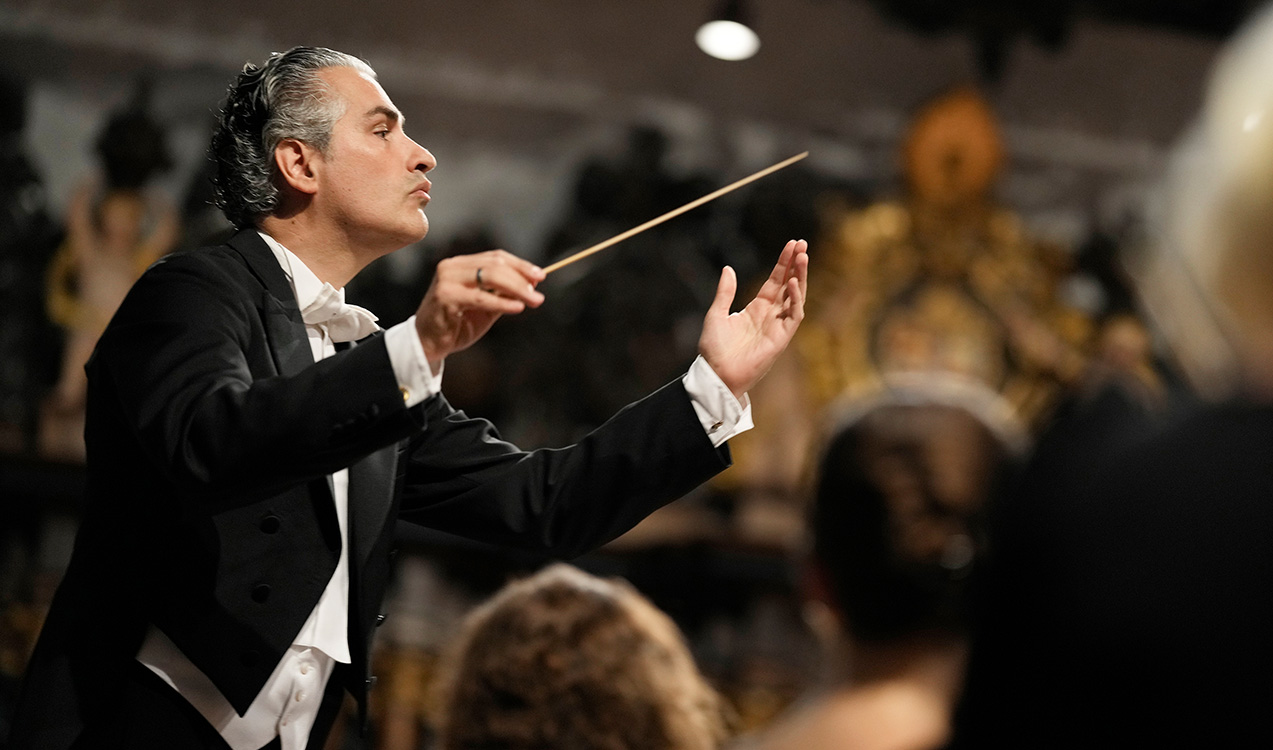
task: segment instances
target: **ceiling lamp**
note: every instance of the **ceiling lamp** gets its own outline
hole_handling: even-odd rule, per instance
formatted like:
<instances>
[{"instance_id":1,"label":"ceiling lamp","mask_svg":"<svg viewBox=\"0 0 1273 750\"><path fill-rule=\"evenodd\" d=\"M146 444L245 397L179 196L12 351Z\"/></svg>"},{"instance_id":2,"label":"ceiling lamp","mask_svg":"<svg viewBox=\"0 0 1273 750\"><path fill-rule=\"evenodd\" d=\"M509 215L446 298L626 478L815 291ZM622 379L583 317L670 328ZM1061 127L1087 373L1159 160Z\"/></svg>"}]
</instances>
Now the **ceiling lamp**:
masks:
<instances>
[{"instance_id":1,"label":"ceiling lamp","mask_svg":"<svg viewBox=\"0 0 1273 750\"><path fill-rule=\"evenodd\" d=\"M747 59L754 55L760 47L760 40L756 33L746 25L742 0L725 0L716 14L696 32L695 39L697 44L702 51L718 59L733 61Z\"/></svg>"}]
</instances>

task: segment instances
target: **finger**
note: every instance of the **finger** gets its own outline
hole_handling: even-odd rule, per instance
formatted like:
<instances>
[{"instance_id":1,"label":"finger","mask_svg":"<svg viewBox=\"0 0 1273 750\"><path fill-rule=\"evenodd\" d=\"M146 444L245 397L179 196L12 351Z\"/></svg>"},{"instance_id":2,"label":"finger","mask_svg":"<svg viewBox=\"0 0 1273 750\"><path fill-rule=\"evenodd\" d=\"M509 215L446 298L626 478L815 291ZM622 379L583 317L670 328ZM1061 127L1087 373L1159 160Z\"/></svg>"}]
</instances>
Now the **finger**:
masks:
<instances>
[{"instance_id":1,"label":"finger","mask_svg":"<svg viewBox=\"0 0 1273 750\"><path fill-rule=\"evenodd\" d=\"M523 312L528 305L522 300L485 291L475 288L467 288L457 293L456 298L457 308L462 311L476 311L485 313L506 314L517 314Z\"/></svg>"},{"instance_id":2,"label":"finger","mask_svg":"<svg viewBox=\"0 0 1273 750\"><path fill-rule=\"evenodd\" d=\"M766 296L771 299L775 299L781 292L789 275L791 263L796 256L797 240L790 240L785 245L774 267L762 288L761 293L757 296Z\"/></svg>"},{"instance_id":3,"label":"finger","mask_svg":"<svg viewBox=\"0 0 1273 750\"><path fill-rule=\"evenodd\" d=\"M786 255L786 261L784 264L783 281L792 278L793 273L796 260L799 256L799 241L791 240L786 245L780 259Z\"/></svg>"},{"instance_id":4,"label":"finger","mask_svg":"<svg viewBox=\"0 0 1273 750\"><path fill-rule=\"evenodd\" d=\"M537 265L501 249L490 251L483 255L489 255L496 263L510 267L523 277L533 286L542 281L546 276L542 268Z\"/></svg>"},{"instance_id":5,"label":"finger","mask_svg":"<svg viewBox=\"0 0 1273 750\"><path fill-rule=\"evenodd\" d=\"M804 240L800 240L795 248L796 254L793 259L795 275L803 294L807 294L807 289L809 258L807 253L808 245Z\"/></svg>"},{"instance_id":6,"label":"finger","mask_svg":"<svg viewBox=\"0 0 1273 750\"><path fill-rule=\"evenodd\" d=\"M785 302L789 295L786 286L788 282L793 280L798 283L803 297L807 292L807 279L808 267L807 244L804 240L794 241L793 251L784 274L782 295L780 299Z\"/></svg>"},{"instance_id":7,"label":"finger","mask_svg":"<svg viewBox=\"0 0 1273 750\"><path fill-rule=\"evenodd\" d=\"M793 320L798 323L804 318L804 311L805 293L797 279L794 278L789 280L785 290L787 298L787 303L784 310L784 316Z\"/></svg>"},{"instance_id":8,"label":"finger","mask_svg":"<svg viewBox=\"0 0 1273 750\"><path fill-rule=\"evenodd\" d=\"M480 290L490 295L519 300L526 305L536 308L544 302L544 295L536 290L532 282L525 274L526 269L521 263L515 264L504 262L495 262L488 266L481 266L481 282ZM477 288L477 274L475 269L473 286ZM526 263L525 266L533 267L533 264Z\"/></svg>"},{"instance_id":9,"label":"finger","mask_svg":"<svg viewBox=\"0 0 1273 750\"><path fill-rule=\"evenodd\" d=\"M808 258L807 256L808 244L804 239L791 241L792 253L786 268L786 272L784 280L788 278L792 278L796 276L802 263L806 269Z\"/></svg>"},{"instance_id":10,"label":"finger","mask_svg":"<svg viewBox=\"0 0 1273 750\"><path fill-rule=\"evenodd\" d=\"M737 282L734 270L728 264L722 270L715 296L707 314L709 316L728 317L736 292Z\"/></svg>"}]
</instances>

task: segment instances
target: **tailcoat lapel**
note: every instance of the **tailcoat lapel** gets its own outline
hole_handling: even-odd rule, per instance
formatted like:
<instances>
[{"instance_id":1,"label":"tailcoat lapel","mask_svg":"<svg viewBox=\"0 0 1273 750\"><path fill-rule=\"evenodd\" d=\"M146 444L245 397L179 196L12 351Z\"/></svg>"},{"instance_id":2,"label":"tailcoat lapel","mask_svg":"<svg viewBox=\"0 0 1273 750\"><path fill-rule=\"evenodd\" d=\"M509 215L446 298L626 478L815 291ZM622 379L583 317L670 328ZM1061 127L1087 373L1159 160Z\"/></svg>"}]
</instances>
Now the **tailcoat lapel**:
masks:
<instances>
[{"instance_id":1,"label":"tailcoat lapel","mask_svg":"<svg viewBox=\"0 0 1273 750\"><path fill-rule=\"evenodd\" d=\"M264 325L279 375L288 376L297 374L314 363L303 319L291 285L273 253L255 230L242 230L231 238L227 243L239 253L264 286L260 302Z\"/></svg>"},{"instance_id":2,"label":"tailcoat lapel","mask_svg":"<svg viewBox=\"0 0 1273 750\"><path fill-rule=\"evenodd\" d=\"M254 230L244 230L232 237L229 243L243 258L264 286L261 307L270 347L280 374L285 376L295 374L314 363L303 320L292 287L272 251ZM392 444L350 465L349 490L349 518L350 560L356 565L363 563L374 548L392 507L397 447Z\"/></svg>"},{"instance_id":3,"label":"tailcoat lapel","mask_svg":"<svg viewBox=\"0 0 1273 750\"><path fill-rule=\"evenodd\" d=\"M292 286L274 254L255 230L242 230L231 238L228 244L240 254L264 287L258 304L269 343L269 347L279 374L283 376L294 376L315 363L304 322ZM333 504L334 490L331 477L327 476L324 480L311 483L314 503L325 533L339 535ZM319 487L325 487L327 491L324 497Z\"/></svg>"}]
</instances>

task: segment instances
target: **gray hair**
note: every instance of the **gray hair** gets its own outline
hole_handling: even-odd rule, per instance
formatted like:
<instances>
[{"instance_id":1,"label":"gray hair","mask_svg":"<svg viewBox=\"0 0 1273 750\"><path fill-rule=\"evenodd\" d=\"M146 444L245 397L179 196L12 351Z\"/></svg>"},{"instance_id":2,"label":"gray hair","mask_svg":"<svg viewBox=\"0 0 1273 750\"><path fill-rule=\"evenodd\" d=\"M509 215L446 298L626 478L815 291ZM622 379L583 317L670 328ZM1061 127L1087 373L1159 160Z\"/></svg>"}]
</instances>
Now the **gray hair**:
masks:
<instances>
[{"instance_id":1,"label":"gray hair","mask_svg":"<svg viewBox=\"0 0 1273 750\"><path fill-rule=\"evenodd\" d=\"M230 87L211 141L210 154L216 165L216 202L231 223L238 228L251 227L278 208L279 192L273 155L276 147L285 139L296 139L324 152L328 147L333 126L344 112L345 104L317 74L322 68L349 67L375 77L375 73L365 61L344 53L322 47L296 47L283 53L273 53L262 66L247 64Z\"/></svg>"}]
</instances>

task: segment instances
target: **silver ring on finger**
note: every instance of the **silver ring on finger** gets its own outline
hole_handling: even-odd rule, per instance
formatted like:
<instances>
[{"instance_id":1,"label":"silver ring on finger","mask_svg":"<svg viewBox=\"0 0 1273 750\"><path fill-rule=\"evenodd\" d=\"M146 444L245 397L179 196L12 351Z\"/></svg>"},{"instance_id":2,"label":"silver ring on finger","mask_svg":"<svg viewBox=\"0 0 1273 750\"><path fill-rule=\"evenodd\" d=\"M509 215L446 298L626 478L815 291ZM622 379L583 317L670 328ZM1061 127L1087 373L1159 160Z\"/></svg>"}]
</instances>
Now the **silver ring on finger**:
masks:
<instances>
[{"instance_id":1,"label":"silver ring on finger","mask_svg":"<svg viewBox=\"0 0 1273 750\"><path fill-rule=\"evenodd\" d=\"M477 288L482 291L490 293L494 291L493 289L485 286L482 277L482 267L478 267L475 275Z\"/></svg>"}]
</instances>

